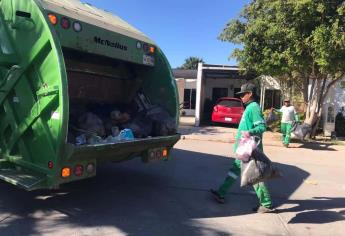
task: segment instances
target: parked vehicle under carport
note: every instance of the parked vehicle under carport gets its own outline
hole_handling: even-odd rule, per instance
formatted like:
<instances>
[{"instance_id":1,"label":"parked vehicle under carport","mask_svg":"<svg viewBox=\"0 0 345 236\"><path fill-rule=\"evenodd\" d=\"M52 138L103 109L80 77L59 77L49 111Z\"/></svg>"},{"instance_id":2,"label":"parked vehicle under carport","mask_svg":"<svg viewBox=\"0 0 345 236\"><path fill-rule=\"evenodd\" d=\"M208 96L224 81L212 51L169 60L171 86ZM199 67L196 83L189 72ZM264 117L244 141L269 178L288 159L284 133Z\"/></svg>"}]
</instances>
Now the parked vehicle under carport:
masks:
<instances>
[{"instance_id":1,"label":"parked vehicle under carport","mask_svg":"<svg viewBox=\"0 0 345 236\"><path fill-rule=\"evenodd\" d=\"M212 122L218 123L235 124L239 124L241 118L244 111L244 106L241 100L242 99L228 97L224 97L217 100L216 104L213 108L212 117Z\"/></svg>"}]
</instances>

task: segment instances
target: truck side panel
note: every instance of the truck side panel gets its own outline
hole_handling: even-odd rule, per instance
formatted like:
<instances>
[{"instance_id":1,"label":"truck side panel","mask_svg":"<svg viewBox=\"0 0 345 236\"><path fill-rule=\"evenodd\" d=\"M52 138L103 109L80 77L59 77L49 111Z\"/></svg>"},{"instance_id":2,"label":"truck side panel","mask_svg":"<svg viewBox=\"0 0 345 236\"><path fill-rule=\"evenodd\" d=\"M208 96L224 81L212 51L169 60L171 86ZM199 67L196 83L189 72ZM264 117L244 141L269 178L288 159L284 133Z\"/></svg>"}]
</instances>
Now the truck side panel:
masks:
<instances>
[{"instance_id":1,"label":"truck side panel","mask_svg":"<svg viewBox=\"0 0 345 236\"><path fill-rule=\"evenodd\" d=\"M21 170L28 169L37 174L43 174L47 177L44 181L52 183L56 175L54 167L60 161L58 158L64 143L66 132L67 118L68 108L66 89L62 89L66 84L66 76L60 46L47 21L40 7L34 0L21 1L2 0L0 4L0 17L1 37L6 39L0 41L1 47L0 57L4 62L0 64L1 75L0 80L0 145L2 159L13 164ZM53 163L52 168L47 167L49 162ZM15 60L5 60L9 57L15 58Z\"/></svg>"}]
</instances>

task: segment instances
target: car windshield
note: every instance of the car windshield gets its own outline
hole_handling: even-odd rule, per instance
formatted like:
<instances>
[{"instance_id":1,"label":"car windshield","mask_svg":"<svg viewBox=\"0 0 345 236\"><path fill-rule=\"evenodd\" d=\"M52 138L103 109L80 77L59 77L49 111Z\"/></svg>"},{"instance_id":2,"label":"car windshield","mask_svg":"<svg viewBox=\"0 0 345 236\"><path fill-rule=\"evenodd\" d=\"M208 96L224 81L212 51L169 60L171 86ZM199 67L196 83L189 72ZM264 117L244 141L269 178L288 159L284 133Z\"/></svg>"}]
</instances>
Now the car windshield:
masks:
<instances>
[{"instance_id":1,"label":"car windshield","mask_svg":"<svg viewBox=\"0 0 345 236\"><path fill-rule=\"evenodd\" d=\"M219 105L227 107L242 107L242 105L240 101L236 100L222 100L220 101L219 101L217 105Z\"/></svg>"}]
</instances>

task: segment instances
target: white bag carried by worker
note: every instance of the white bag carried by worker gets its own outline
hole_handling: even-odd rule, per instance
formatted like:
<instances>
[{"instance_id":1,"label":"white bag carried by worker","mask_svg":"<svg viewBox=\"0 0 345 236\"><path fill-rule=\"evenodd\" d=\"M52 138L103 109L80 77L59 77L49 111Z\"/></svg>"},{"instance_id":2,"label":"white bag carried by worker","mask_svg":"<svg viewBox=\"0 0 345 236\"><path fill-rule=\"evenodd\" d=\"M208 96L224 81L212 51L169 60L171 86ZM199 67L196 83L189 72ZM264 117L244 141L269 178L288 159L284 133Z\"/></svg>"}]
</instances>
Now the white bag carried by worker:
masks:
<instances>
[{"instance_id":1,"label":"white bag carried by worker","mask_svg":"<svg viewBox=\"0 0 345 236\"><path fill-rule=\"evenodd\" d=\"M298 124L292 132L293 136L303 141L305 138L307 134L311 133L312 128L311 127L309 124L304 123L300 125Z\"/></svg>"},{"instance_id":2,"label":"white bag carried by worker","mask_svg":"<svg viewBox=\"0 0 345 236\"><path fill-rule=\"evenodd\" d=\"M237 146L236 153L236 159L238 159L242 161L247 162L252 154L253 150L255 150L258 145L259 145L260 141L256 141L255 139L259 137L250 136L248 137L242 137L239 141L238 148Z\"/></svg>"}]
</instances>

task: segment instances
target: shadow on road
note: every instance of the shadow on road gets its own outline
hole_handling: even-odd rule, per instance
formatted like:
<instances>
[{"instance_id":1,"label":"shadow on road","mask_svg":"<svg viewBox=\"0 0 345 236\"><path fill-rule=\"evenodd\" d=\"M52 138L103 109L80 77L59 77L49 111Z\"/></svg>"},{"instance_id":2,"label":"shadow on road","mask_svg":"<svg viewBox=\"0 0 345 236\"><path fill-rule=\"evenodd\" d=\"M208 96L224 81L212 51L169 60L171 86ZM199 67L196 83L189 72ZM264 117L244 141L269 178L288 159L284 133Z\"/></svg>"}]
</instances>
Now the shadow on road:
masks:
<instances>
[{"instance_id":1,"label":"shadow on road","mask_svg":"<svg viewBox=\"0 0 345 236\"><path fill-rule=\"evenodd\" d=\"M297 206L286 209L282 209L278 210L278 213L289 212L298 212L295 217L294 217L287 223L291 224L302 223L323 224L332 222L341 221L345 220L345 211L330 211L330 209L334 209L345 208L345 198L332 198L327 197L323 198L316 198L304 200L289 200L285 203L289 204L293 204Z\"/></svg>"},{"instance_id":2,"label":"shadow on road","mask_svg":"<svg viewBox=\"0 0 345 236\"><path fill-rule=\"evenodd\" d=\"M240 189L238 184L227 197L227 204L221 205L214 202L207 190L219 185L225 176L232 160L225 157L176 149L173 152L174 159L168 162L159 162L144 165L138 160L117 164L109 164L101 166L98 170L97 177L65 185L60 190L27 192L4 183L0 183L0 227L1 235L38 235L56 232L94 234L105 233L108 228L108 233L117 231L127 235L201 235L206 232L212 235L228 235L230 233L208 228L197 222L197 219L243 215L252 213L250 208L258 203L256 197L246 189ZM294 176L294 178L283 178L272 181L270 185L273 198L277 203L286 201L291 194L297 190L309 173L295 166L278 164L286 176ZM311 209L323 203L307 199L305 203L300 201L300 205L310 204ZM345 201L340 199L333 206L344 205ZM322 210L327 211L328 207L333 207L326 204ZM86 229L94 231L86 233Z\"/></svg>"},{"instance_id":3,"label":"shadow on road","mask_svg":"<svg viewBox=\"0 0 345 236\"><path fill-rule=\"evenodd\" d=\"M304 142L306 143L302 143L302 145L297 148L313 149L311 150L322 151L338 151L331 146L335 145L331 143L317 142Z\"/></svg>"}]
</instances>

